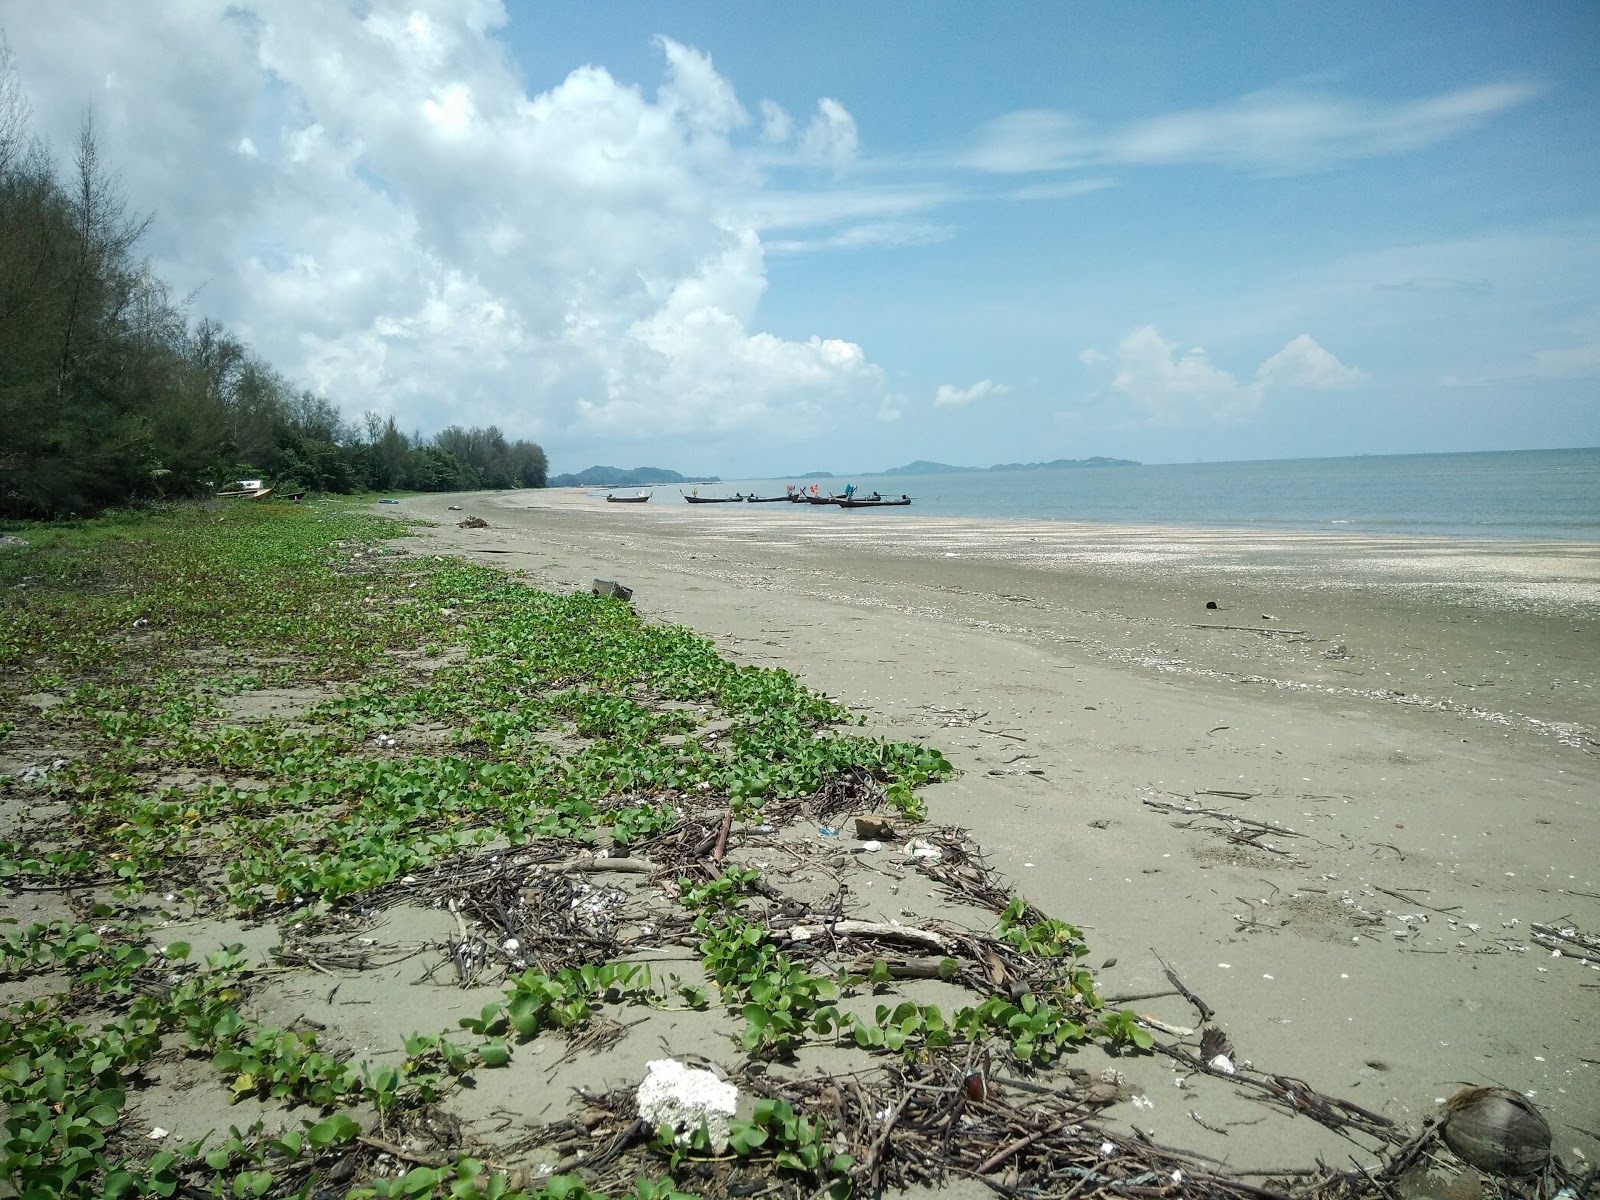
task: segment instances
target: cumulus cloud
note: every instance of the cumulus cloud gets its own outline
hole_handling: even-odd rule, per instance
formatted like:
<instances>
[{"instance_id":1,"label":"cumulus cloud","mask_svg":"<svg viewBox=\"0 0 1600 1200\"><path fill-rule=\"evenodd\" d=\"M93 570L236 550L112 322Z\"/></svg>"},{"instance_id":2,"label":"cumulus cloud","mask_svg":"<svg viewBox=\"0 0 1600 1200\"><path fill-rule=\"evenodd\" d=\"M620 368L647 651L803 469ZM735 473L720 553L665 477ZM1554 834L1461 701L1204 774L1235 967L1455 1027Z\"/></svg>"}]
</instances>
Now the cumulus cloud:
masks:
<instances>
[{"instance_id":1,"label":"cumulus cloud","mask_svg":"<svg viewBox=\"0 0 1600 1200\"><path fill-rule=\"evenodd\" d=\"M941 385L937 388L933 402L935 408L948 408L963 407L977 400L1003 395L1010 390L1008 386L985 379L964 388L949 384Z\"/></svg>"},{"instance_id":2,"label":"cumulus cloud","mask_svg":"<svg viewBox=\"0 0 1600 1200\"><path fill-rule=\"evenodd\" d=\"M1152 426L1178 426L1209 422L1226 423L1246 420L1259 410L1269 392L1350 387L1365 380L1365 373L1345 365L1308 335L1300 334L1262 363L1248 384L1215 363L1203 347L1182 348L1149 325L1127 333L1110 355L1091 347L1080 353L1079 359L1091 372L1110 372L1109 389L1129 405L1135 417Z\"/></svg>"},{"instance_id":3,"label":"cumulus cloud","mask_svg":"<svg viewBox=\"0 0 1600 1200\"><path fill-rule=\"evenodd\" d=\"M498 34L509 19L498 0L238 0L176 0L129 7L115 0L85 0L9 29L40 123L63 142L91 94L105 144L137 202L159 212L149 247L180 293L204 284L198 308L233 325L274 364L356 412L391 411L409 428L488 422L534 436L646 438L711 430L786 431L801 413L814 432L885 398L884 376L860 347L827 328L793 340L760 331L756 310L767 283L760 198L769 193L759 141L795 141L788 115L768 100L754 120L707 53L661 37L661 77L652 91L617 79L600 66L581 67L542 90L529 91ZM791 154L841 172L859 152L855 121L841 103L824 98ZM115 65L116 89L98 86Z\"/></svg>"},{"instance_id":4,"label":"cumulus cloud","mask_svg":"<svg viewBox=\"0 0 1600 1200\"><path fill-rule=\"evenodd\" d=\"M1356 385L1366 379L1364 372L1344 365L1307 334L1301 333L1261 364L1256 373L1257 380L1265 388L1294 388L1320 390Z\"/></svg>"},{"instance_id":5,"label":"cumulus cloud","mask_svg":"<svg viewBox=\"0 0 1600 1200\"><path fill-rule=\"evenodd\" d=\"M1057 110L1021 110L989 122L964 158L965 165L986 172L1017 173L1116 164L1210 163L1284 173L1318 170L1341 162L1411 151L1462 133L1536 97L1542 89L1529 83L1499 82L1458 89L1410 101L1383 102L1291 89L1276 89L1249 94L1213 107L1161 114L1116 125L1094 126L1070 113Z\"/></svg>"}]
</instances>

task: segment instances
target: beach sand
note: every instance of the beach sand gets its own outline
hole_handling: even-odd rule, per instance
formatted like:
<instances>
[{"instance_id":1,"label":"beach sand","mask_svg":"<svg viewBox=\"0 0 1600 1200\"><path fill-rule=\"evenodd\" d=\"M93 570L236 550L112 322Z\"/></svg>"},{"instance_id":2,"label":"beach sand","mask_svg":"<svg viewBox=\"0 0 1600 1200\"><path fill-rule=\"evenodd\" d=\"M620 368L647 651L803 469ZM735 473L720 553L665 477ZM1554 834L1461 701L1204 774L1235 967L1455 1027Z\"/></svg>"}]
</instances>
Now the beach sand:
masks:
<instances>
[{"instance_id":1,"label":"beach sand","mask_svg":"<svg viewBox=\"0 0 1600 1200\"><path fill-rule=\"evenodd\" d=\"M1600 968L1534 941L1535 922L1600 933L1600 546L1261 533L918 518L914 511L849 512L776 505L687 506L667 491L647 505L611 505L581 490L555 490L406 499L399 512L440 522L404 544L524 572L534 586L584 589L597 577L625 582L645 619L691 626L737 661L784 667L868 717L870 731L938 746L960 770L956 780L926 790L933 823L964 826L1016 888L1045 910L1085 929L1103 994L1113 998L1171 991L1158 955L1215 1011L1243 1059L1417 1128L1460 1083L1498 1082L1529 1094L1550 1116L1558 1153L1600 1157ZM1274 1114L1218 1078L1189 1076L1160 1055L1115 1064L1146 1089L1150 1106L1116 1105L1106 1118L1241 1167L1304 1166L1319 1152L1337 1165L1352 1148L1309 1120ZM1128 1002L1172 1025L1194 1027L1198 1015L1180 996ZM697 1047L733 1067L735 1048L715 1040ZM1104 1051L1086 1050L1074 1065L1104 1067ZM456 528L470 514L490 528Z\"/></svg>"}]
</instances>

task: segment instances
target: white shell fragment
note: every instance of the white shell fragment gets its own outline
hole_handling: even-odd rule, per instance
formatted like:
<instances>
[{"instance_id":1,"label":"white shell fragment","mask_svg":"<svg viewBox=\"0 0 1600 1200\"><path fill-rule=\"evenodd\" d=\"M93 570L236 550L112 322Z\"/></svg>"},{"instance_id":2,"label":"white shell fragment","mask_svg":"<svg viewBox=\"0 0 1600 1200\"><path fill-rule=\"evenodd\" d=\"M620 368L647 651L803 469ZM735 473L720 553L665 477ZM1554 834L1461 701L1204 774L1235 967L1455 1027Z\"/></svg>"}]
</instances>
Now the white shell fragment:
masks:
<instances>
[{"instance_id":1,"label":"white shell fragment","mask_svg":"<svg viewBox=\"0 0 1600 1200\"><path fill-rule=\"evenodd\" d=\"M636 1099L639 1116L649 1127L671 1126L680 1142L686 1142L704 1122L713 1152L722 1154L729 1144L730 1120L736 1109L738 1090L733 1084L722 1081L712 1071L692 1068L672 1059L648 1061L646 1078L637 1090Z\"/></svg>"},{"instance_id":2,"label":"white shell fragment","mask_svg":"<svg viewBox=\"0 0 1600 1200\"><path fill-rule=\"evenodd\" d=\"M1208 1066L1213 1070L1225 1075L1233 1076L1236 1072L1236 1068L1230 1058L1224 1054L1219 1054L1210 1060Z\"/></svg>"}]
</instances>

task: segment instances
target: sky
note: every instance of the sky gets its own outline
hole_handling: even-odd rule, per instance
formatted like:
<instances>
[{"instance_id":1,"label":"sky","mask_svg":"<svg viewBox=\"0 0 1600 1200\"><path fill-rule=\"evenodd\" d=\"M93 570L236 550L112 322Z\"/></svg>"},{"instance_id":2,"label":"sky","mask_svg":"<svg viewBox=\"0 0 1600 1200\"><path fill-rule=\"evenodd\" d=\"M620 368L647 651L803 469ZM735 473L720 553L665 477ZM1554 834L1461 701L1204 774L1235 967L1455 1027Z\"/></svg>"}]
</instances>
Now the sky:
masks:
<instances>
[{"instance_id":1,"label":"sky","mask_svg":"<svg viewBox=\"0 0 1600 1200\"><path fill-rule=\"evenodd\" d=\"M195 317L219 318L281 371L357 416L376 410L411 430L489 424L544 445L556 473L603 462L740 478L879 469L921 459L968 465L1101 455L1159 462L1600 445L1600 6L1589 0L1506 1L970 4L966 2L534 3L523 0L71 0L0 0L0 21L39 131L65 160L86 112L134 207L154 215L143 249Z\"/></svg>"}]
</instances>

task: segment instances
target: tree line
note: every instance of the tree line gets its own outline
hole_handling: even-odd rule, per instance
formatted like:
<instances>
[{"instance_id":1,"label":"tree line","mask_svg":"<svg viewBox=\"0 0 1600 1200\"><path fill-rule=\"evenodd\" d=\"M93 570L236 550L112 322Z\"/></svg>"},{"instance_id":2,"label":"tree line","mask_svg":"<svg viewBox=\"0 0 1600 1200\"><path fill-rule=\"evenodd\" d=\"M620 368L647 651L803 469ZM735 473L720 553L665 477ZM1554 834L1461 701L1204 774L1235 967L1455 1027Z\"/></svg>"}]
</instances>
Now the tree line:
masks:
<instances>
[{"instance_id":1,"label":"tree line","mask_svg":"<svg viewBox=\"0 0 1600 1200\"><path fill-rule=\"evenodd\" d=\"M69 169L58 172L46 145L30 132L27 105L5 43L0 35L0 517L55 517L143 501L204 495L238 478L265 477L282 490L351 491L397 489L440 491L545 486L548 466L544 451L531 441L508 441L498 428L448 428L430 438L400 431L392 418L369 412L360 422L345 421L335 403L293 383L215 320L195 321L137 251L152 218L134 213L99 147L91 117L85 119Z\"/></svg>"}]
</instances>

